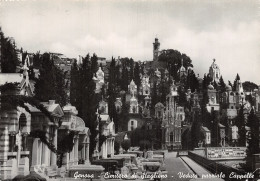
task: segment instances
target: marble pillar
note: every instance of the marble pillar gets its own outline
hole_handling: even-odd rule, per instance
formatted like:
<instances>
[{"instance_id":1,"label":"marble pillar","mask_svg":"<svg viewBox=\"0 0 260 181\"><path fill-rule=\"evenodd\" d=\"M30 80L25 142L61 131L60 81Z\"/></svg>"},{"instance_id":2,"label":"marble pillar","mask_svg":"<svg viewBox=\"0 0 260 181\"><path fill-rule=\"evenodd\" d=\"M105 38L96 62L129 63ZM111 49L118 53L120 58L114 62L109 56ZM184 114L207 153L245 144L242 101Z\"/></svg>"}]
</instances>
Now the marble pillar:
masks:
<instances>
[{"instance_id":1,"label":"marble pillar","mask_svg":"<svg viewBox=\"0 0 260 181\"><path fill-rule=\"evenodd\" d=\"M15 152L15 145L16 147L15 143L16 135L14 133L10 133L9 142L9 152Z\"/></svg>"},{"instance_id":2,"label":"marble pillar","mask_svg":"<svg viewBox=\"0 0 260 181\"><path fill-rule=\"evenodd\" d=\"M51 152L51 166L56 166L57 164L57 155L53 152ZM55 126L54 130L54 134L53 143L55 147L56 149L57 147L57 137L58 131L57 133L57 129Z\"/></svg>"},{"instance_id":3,"label":"marble pillar","mask_svg":"<svg viewBox=\"0 0 260 181\"><path fill-rule=\"evenodd\" d=\"M7 179L7 170L3 169L4 168L7 166L7 156L8 158L7 154L9 150L9 143L8 139L9 140L8 128L7 126L3 127L3 126L5 126L0 124L0 142L2 143L0 147L0 151L1 155L0 160L0 180L2 179L4 179L2 180ZM1 122L1 118L0 120Z\"/></svg>"},{"instance_id":4,"label":"marble pillar","mask_svg":"<svg viewBox=\"0 0 260 181\"><path fill-rule=\"evenodd\" d=\"M86 160L86 143L83 143L82 155L82 159L85 160Z\"/></svg>"},{"instance_id":5,"label":"marble pillar","mask_svg":"<svg viewBox=\"0 0 260 181\"><path fill-rule=\"evenodd\" d=\"M41 150L42 152L41 148L41 144L39 140L40 140L39 138L35 138L33 141L32 154L32 163L31 165L33 166L41 164Z\"/></svg>"},{"instance_id":6,"label":"marble pillar","mask_svg":"<svg viewBox=\"0 0 260 181\"><path fill-rule=\"evenodd\" d=\"M22 151L28 151L28 142L27 144L28 140L28 134L30 133L23 133L22 140Z\"/></svg>"},{"instance_id":7,"label":"marble pillar","mask_svg":"<svg viewBox=\"0 0 260 181\"><path fill-rule=\"evenodd\" d=\"M78 165L78 147L79 139L78 141L79 137L77 136L76 135L75 142L75 148L74 152L75 150L74 156L74 160L76 165Z\"/></svg>"},{"instance_id":8,"label":"marble pillar","mask_svg":"<svg viewBox=\"0 0 260 181\"><path fill-rule=\"evenodd\" d=\"M90 143L87 143L86 152L86 160L89 161L89 151Z\"/></svg>"},{"instance_id":9,"label":"marble pillar","mask_svg":"<svg viewBox=\"0 0 260 181\"><path fill-rule=\"evenodd\" d=\"M116 140L112 139L112 144L111 157L115 156L114 155L114 141Z\"/></svg>"}]
</instances>

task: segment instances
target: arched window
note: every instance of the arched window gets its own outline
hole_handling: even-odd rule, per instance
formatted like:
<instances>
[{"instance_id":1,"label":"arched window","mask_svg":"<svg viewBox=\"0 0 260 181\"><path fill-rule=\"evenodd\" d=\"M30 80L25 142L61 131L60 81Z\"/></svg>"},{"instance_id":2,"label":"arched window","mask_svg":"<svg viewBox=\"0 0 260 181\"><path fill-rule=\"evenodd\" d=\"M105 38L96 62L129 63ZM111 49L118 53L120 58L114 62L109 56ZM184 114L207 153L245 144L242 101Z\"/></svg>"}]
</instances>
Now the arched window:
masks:
<instances>
[{"instance_id":1,"label":"arched window","mask_svg":"<svg viewBox=\"0 0 260 181\"><path fill-rule=\"evenodd\" d=\"M128 131L134 131L132 130L136 129L137 125L137 121L135 120L129 120L128 125Z\"/></svg>"},{"instance_id":2,"label":"arched window","mask_svg":"<svg viewBox=\"0 0 260 181\"><path fill-rule=\"evenodd\" d=\"M133 113L136 113L136 106L133 106Z\"/></svg>"},{"instance_id":3,"label":"arched window","mask_svg":"<svg viewBox=\"0 0 260 181\"><path fill-rule=\"evenodd\" d=\"M212 96L211 99L212 103L215 103L214 98L214 96Z\"/></svg>"},{"instance_id":4,"label":"arched window","mask_svg":"<svg viewBox=\"0 0 260 181\"><path fill-rule=\"evenodd\" d=\"M100 109L100 113L104 113L105 111L105 107L103 105Z\"/></svg>"},{"instance_id":5,"label":"arched window","mask_svg":"<svg viewBox=\"0 0 260 181\"><path fill-rule=\"evenodd\" d=\"M116 106L116 110L119 114L120 110L120 106Z\"/></svg>"},{"instance_id":6,"label":"arched window","mask_svg":"<svg viewBox=\"0 0 260 181\"><path fill-rule=\"evenodd\" d=\"M173 142L174 135L172 131L170 134L170 142Z\"/></svg>"},{"instance_id":7,"label":"arched window","mask_svg":"<svg viewBox=\"0 0 260 181\"><path fill-rule=\"evenodd\" d=\"M158 118L161 118L161 111L158 111Z\"/></svg>"},{"instance_id":8,"label":"arched window","mask_svg":"<svg viewBox=\"0 0 260 181\"><path fill-rule=\"evenodd\" d=\"M26 126L26 118L25 114L21 114L19 120L19 130L21 131L23 128L24 127Z\"/></svg>"}]
</instances>

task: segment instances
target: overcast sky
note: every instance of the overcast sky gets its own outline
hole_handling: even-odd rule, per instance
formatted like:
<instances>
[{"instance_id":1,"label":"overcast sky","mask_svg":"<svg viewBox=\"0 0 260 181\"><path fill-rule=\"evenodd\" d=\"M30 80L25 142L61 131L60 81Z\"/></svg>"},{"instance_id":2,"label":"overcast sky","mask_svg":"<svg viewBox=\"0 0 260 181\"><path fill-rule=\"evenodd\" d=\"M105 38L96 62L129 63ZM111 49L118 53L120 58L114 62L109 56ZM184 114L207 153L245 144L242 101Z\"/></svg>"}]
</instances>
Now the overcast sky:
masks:
<instances>
[{"instance_id":1,"label":"overcast sky","mask_svg":"<svg viewBox=\"0 0 260 181\"><path fill-rule=\"evenodd\" d=\"M29 52L35 52L39 50L42 52L49 51L62 53L68 57L75 57L89 53L95 53L99 56L111 59L112 56L117 57L131 57L135 60L152 60L152 43L157 35L161 44L161 49L175 49L188 55L193 60L194 70L202 76L206 73L214 57L219 66L225 82L229 80L233 81L237 73L239 73L242 81L252 81L260 85L260 1L254 0L241 1L227 0L212 1L196 0L185 1L141 0L129 0L121 1L117 0L103 1L85 1L81 0L71 1L67 0L59 1L31 1L22 1L0 2L0 24L5 35L6 36L14 37L18 47L22 47Z\"/></svg>"}]
</instances>

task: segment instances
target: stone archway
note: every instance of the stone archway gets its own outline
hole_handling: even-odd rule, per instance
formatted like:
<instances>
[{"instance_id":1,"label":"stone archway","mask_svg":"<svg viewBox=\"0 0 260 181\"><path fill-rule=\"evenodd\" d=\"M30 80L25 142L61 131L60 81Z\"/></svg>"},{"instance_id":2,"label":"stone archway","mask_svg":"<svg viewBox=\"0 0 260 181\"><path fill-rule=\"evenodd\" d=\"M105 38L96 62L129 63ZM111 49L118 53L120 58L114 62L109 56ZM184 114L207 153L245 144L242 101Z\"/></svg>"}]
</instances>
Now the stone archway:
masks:
<instances>
[{"instance_id":1,"label":"stone archway","mask_svg":"<svg viewBox=\"0 0 260 181\"><path fill-rule=\"evenodd\" d=\"M2 113L1 117L0 122L1 127L5 128L3 134L5 135L0 138L3 143L8 143L3 145L2 152L2 157L0 161L2 162L2 169L1 174L4 176L3 179L11 179L17 175L29 175L29 163L30 151L28 151L27 141L27 137L30 133L31 118L31 114L21 107L18 106L16 110L7 111Z\"/></svg>"}]
</instances>

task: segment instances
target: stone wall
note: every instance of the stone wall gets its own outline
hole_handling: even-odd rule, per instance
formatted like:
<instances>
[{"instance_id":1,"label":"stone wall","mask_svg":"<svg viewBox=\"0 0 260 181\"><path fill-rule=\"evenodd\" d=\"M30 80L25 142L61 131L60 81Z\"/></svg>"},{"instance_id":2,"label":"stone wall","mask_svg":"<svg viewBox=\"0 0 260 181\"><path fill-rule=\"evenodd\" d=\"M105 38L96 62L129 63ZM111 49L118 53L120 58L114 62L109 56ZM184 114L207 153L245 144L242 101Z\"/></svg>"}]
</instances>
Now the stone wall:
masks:
<instances>
[{"instance_id":1,"label":"stone wall","mask_svg":"<svg viewBox=\"0 0 260 181\"><path fill-rule=\"evenodd\" d=\"M208 170L212 173L214 174L218 174L222 173L226 175L226 179L224 180L233 180L227 176L231 175L229 174L233 172L239 175L242 175L247 174L244 171L236 169L220 163L215 162L217 161L210 160L204 157L191 152L190 150L188 153L188 157L190 158Z\"/></svg>"}]
</instances>

